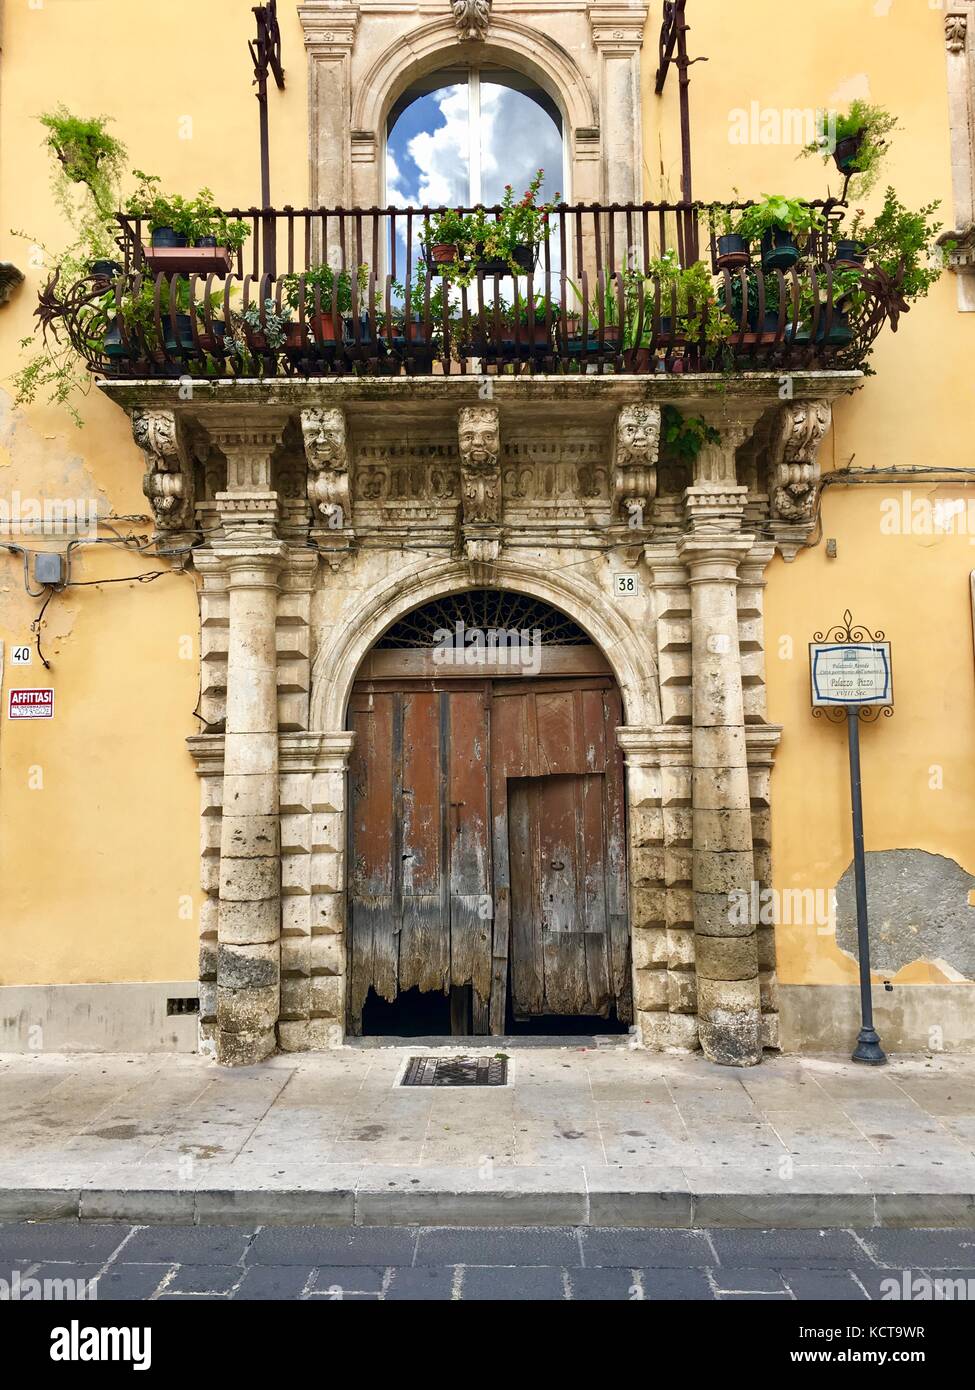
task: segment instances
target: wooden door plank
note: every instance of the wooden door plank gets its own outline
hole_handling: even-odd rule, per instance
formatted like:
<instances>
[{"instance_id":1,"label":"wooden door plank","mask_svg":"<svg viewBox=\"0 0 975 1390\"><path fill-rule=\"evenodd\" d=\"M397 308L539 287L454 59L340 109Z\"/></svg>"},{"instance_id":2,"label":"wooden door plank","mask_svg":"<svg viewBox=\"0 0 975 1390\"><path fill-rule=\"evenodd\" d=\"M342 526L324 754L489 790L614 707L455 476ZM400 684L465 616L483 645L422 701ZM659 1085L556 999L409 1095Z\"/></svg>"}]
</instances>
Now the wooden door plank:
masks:
<instances>
[{"instance_id":1,"label":"wooden door plank","mask_svg":"<svg viewBox=\"0 0 975 1390\"><path fill-rule=\"evenodd\" d=\"M539 840L539 874L544 975L544 1012L555 1014L584 1014L589 1012L585 949L579 876L578 829L578 779L570 776L557 776L540 780L536 785L535 811Z\"/></svg>"},{"instance_id":2,"label":"wooden door plank","mask_svg":"<svg viewBox=\"0 0 975 1390\"><path fill-rule=\"evenodd\" d=\"M540 949L539 893L536 874L538 847L533 803L533 782L523 779L509 783L508 796L509 855L511 882L510 967L513 1012L516 1017L534 1016L542 1011L544 996L544 972Z\"/></svg>"},{"instance_id":3,"label":"wooden door plank","mask_svg":"<svg viewBox=\"0 0 975 1390\"><path fill-rule=\"evenodd\" d=\"M603 699L607 747L605 800L607 860L606 868L607 902L609 920L610 976L617 1003L617 1014L621 1021L631 1022L633 1017L632 998L632 956L628 906L625 807L625 764L622 750L617 743L615 730L623 724L622 704L619 691L615 687L604 692Z\"/></svg>"},{"instance_id":4,"label":"wooden door plank","mask_svg":"<svg viewBox=\"0 0 975 1390\"><path fill-rule=\"evenodd\" d=\"M375 966L377 922L391 913L393 892L392 866L389 850L392 832L393 770L389 751L392 741L394 696L376 696L370 710L356 711L350 719L357 735L350 764L349 785L350 842L352 846L349 879L350 934L349 951L350 993L350 1030L360 1030L362 1007L377 975Z\"/></svg>"},{"instance_id":5,"label":"wooden door plank","mask_svg":"<svg viewBox=\"0 0 975 1390\"><path fill-rule=\"evenodd\" d=\"M446 991L449 983L449 920L443 910L442 883L439 709L440 698L435 692L407 692L404 696L402 815L403 836L401 853L403 906L399 946L399 990L404 991L415 987L423 991Z\"/></svg>"},{"instance_id":6,"label":"wooden door plank","mask_svg":"<svg viewBox=\"0 0 975 1390\"><path fill-rule=\"evenodd\" d=\"M490 995L492 979L492 878L491 853L489 689L488 685L476 692L461 692L450 695L449 786L450 972L451 984L456 987L470 984L482 1014Z\"/></svg>"}]
</instances>

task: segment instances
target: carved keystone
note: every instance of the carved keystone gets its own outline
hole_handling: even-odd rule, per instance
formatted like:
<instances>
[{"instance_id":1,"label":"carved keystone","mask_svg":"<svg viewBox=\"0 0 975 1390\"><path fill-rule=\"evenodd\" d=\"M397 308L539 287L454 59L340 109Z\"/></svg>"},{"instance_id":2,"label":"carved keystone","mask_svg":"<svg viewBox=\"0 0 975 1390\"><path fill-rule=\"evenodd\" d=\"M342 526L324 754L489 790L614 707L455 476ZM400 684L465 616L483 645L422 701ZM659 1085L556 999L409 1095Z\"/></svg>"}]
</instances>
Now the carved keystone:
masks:
<instances>
[{"instance_id":1,"label":"carved keystone","mask_svg":"<svg viewBox=\"0 0 975 1390\"><path fill-rule=\"evenodd\" d=\"M616 420L614 475L614 510L630 527L643 528L648 525L649 510L657 491L656 467L659 453L661 414L659 407L638 405L621 407Z\"/></svg>"},{"instance_id":2,"label":"carved keystone","mask_svg":"<svg viewBox=\"0 0 975 1390\"><path fill-rule=\"evenodd\" d=\"M145 456L147 468L143 481L143 490L149 502L158 532L170 533L191 530L193 525L192 475L188 466L177 420L173 411L135 410L132 416L133 438Z\"/></svg>"},{"instance_id":3,"label":"carved keystone","mask_svg":"<svg viewBox=\"0 0 975 1390\"><path fill-rule=\"evenodd\" d=\"M492 0L451 0L451 8L459 39L481 41L486 39L491 17Z\"/></svg>"}]
</instances>

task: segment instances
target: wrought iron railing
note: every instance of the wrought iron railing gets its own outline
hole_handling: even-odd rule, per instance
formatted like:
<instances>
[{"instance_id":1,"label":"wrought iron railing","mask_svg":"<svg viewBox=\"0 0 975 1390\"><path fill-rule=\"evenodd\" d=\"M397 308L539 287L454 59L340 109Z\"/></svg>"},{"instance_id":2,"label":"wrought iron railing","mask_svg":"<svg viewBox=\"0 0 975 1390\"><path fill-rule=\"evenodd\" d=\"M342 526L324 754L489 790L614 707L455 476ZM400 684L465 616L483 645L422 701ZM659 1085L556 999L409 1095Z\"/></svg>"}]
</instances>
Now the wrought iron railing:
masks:
<instances>
[{"instance_id":1,"label":"wrought iron railing","mask_svg":"<svg viewBox=\"0 0 975 1390\"><path fill-rule=\"evenodd\" d=\"M765 271L757 247L751 261L733 270L718 268L714 208L697 204L561 205L548 214L548 231L517 265L473 261L450 269L433 262L426 233L439 208L227 210L253 229L242 250L229 259L213 249L154 252L141 218L120 217L120 269L43 298L41 315L56 332L63 328L93 371L115 376L194 375L205 377L507 371L528 372L645 372L859 365L887 316L882 285L865 267L852 294L849 274L833 254L843 206L831 201L812 205L823 213L824 229L812 235L792 269ZM682 295L656 262L668 254L685 268L697 260L702 248L711 273L709 297Z\"/></svg>"}]
</instances>

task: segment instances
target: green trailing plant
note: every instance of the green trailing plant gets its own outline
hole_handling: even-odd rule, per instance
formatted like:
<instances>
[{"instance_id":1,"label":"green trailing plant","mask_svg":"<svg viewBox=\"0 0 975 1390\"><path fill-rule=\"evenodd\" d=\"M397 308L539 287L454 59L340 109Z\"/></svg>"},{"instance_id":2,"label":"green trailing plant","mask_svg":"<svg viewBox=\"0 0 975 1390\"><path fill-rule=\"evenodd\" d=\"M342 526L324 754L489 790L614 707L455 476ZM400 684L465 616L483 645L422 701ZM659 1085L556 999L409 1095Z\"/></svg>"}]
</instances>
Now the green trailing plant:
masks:
<instances>
[{"instance_id":1,"label":"green trailing plant","mask_svg":"<svg viewBox=\"0 0 975 1390\"><path fill-rule=\"evenodd\" d=\"M661 442L673 456L683 461L694 463L705 444L720 444L720 431L710 425L700 416L685 416L676 406L664 405L661 414Z\"/></svg>"},{"instance_id":2,"label":"green trailing plant","mask_svg":"<svg viewBox=\"0 0 975 1390\"><path fill-rule=\"evenodd\" d=\"M898 127L898 119L884 108L856 99L846 112L822 111L817 113L817 137L801 151L802 155L819 155L827 163L842 140L855 140L859 142L855 151L846 164L845 173L858 177L857 194L863 196L869 193L876 183L887 146L886 136Z\"/></svg>"},{"instance_id":3,"label":"green trailing plant","mask_svg":"<svg viewBox=\"0 0 975 1390\"><path fill-rule=\"evenodd\" d=\"M447 209L426 222L420 232L420 242L428 248L438 245L469 246L471 242L471 232L473 224L473 215L464 215L460 209Z\"/></svg>"},{"instance_id":4,"label":"green trailing plant","mask_svg":"<svg viewBox=\"0 0 975 1390\"><path fill-rule=\"evenodd\" d=\"M761 201L753 204L744 209L732 226L732 232L742 237L747 243L758 243L768 232L781 231L800 240L823 230L825 224L823 214L801 199L765 194Z\"/></svg>"},{"instance_id":5,"label":"green trailing plant","mask_svg":"<svg viewBox=\"0 0 975 1390\"><path fill-rule=\"evenodd\" d=\"M52 181L55 200L70 229L70 241L58 252L23 230L12 233L41 250L49 274L45 294L54 297L86 278L94 261L115 259L118 255L113 217L126 158L125 146L105 130L109 117L79 118L62 105L38 118L46 133L44 145L53 158ZM56 328L51 328L38 339L28 336L20 341L24 362L12 378L15 404L25 406L40 401L67 408L76 426L84 423L74 400L89 393L92 381L80 358L58 338ZM104 335L105 325L101 323L100 304L95 302L88 316L91 333Z\"/></svg>"},{"instance_id":6,"label":"green trailing plant","mask_svg":"<svg viewBox=\"0 0 975 1390\"><path fill-rule=\"evenodd\" d=\"M110 117L105 116L86 118L76 117L62 103L52 111L42 114L38 119L47 132L45 144L55 157L52 180L56 201L68 220L74 225L77 209L75 191L79 185L84 188L100 220L110 220L117 204L117 191L125 169L127 154L126 147L106 130Z\"/></svg>"}]
</instances>

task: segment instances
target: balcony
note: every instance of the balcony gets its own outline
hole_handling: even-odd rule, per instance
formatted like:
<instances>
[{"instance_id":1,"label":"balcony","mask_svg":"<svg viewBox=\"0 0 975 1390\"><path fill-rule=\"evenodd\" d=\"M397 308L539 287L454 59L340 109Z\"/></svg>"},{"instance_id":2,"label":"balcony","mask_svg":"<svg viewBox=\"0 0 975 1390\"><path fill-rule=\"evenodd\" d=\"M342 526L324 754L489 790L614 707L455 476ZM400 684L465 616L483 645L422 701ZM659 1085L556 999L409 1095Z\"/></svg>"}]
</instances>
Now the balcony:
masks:
<instances>
[{"instance_id":1,"label":"balcony","mask_svg":"<svg viewBox=\"0 0 975 1390\"><path fill-rule=\"evenodd\" d=\"M65 334L93 373L115 381L188 376L211 380L350 376L636 374L847 370L860 368L890 311L890 286L866 264L842 260L841 225L846 205L831 199L808 205L822 216L822 230L811 233L790 267L770 263L756 244L732 260L719 256L715 207L697 203L559 204L546 218L547 234L512 260L440 262L431 244L431 227L444 208L229 209L225 216L245 222L250 234L235 254L220 248L151 248L144 219L119 215L119 261L67 289L49 285L38 311L46 327ZM669 271L701 264L692 291ZM503 214L497 206L483 210L488 222ZM750 205L721 205L732 214Z\"/></svg>"}]
</instances>

